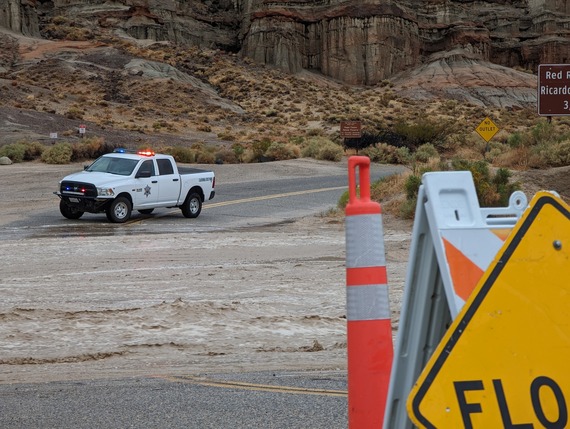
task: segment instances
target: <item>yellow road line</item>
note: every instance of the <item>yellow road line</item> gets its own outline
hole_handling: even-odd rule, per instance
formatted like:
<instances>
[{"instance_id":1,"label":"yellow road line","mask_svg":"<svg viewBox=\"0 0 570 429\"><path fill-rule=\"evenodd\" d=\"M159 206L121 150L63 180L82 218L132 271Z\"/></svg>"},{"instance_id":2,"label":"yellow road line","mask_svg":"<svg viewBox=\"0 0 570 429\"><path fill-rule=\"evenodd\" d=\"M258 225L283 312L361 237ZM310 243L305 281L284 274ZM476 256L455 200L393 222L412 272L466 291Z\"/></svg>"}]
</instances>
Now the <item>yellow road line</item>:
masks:
<instances>
[{"instance_id":1,"label":"yellow road line","mask_svg":"<svg viewBox=\"0 0 570 429\"><path fill-rule=\"evenodd\" d=\"M302 388L298 387L282 386L259 384L231 381L222 381L202 378L189 376L168 376L166 377L159 377L169 381L195 384L212 387L260 391L267 391L281 393L328 396L341 397L347 397L347 391L339 390L318 389Z\"/></svg>"},{"instance_id":2,"label":"yellow road line","mask_svg":"<svg viewBox=\"0 0 570 429\"><path fill-rule=\"evenodd\" d=\"M297 195L301 195L337 190L346 189L346 186L342 186L340 187L335 187L315 189L277 194L268 195L264 196L247 198L227 201L223 202L215 203L209 203L203 206L203 209L212 208L236 204L259 201L280 198L293 196Z\"/></svg>"},{"instance_id":3,"label":"yellow road line","mask_svg":"<svg viewBox=\"0 0 570 429\"><path fill-rule=\"evenodd\" d=\"M346 186L323 188L299 191L255 197L233 200L216 203L210 203L203 205L202 210L219 207L244 203L260 201L272 199L288 197L298 195L302 195L330 191L346 189L348 187ZM125 225L128 225L142 222L147 219L133 219L126 222ZM176 211L170 211L163 214L154 217L162 217L175 212Z\"/></svg>"}]
</instances>

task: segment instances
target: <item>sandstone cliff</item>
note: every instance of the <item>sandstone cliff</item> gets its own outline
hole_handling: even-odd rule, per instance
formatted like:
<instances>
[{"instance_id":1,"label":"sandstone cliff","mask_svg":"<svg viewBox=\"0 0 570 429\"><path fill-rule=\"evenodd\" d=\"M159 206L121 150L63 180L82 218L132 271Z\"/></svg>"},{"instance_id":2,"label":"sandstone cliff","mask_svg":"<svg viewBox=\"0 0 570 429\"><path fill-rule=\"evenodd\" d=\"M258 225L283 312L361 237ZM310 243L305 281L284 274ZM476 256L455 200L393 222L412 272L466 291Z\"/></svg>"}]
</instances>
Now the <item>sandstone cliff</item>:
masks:
<instances>
[{"instance_id":1,"label":"sandstone cliff","mask_svg":"<svg viewBox=\"0 0 570 429\"><path fill-rule=\"evenodd\" d=\"M180 44L222 49L294 73L304 70L312 70L348 84L373 85L389 80L400 79L408 73L417 76L439 65L446 66L470 63L475 71L493 65L493 80L501 88L498 76L505 75L507 83L516 74L517 87L530 91L536 84L536 78L524 73L513 73L513 68L536 72L539 63L566 63L570 57L570 42L568 26L570 19L570 3L562 0L490 0L484 1L458 0L400 1L356 0L212 0L205 1L159 0L4 0L0 10L0 26L31 36L45 35L54 19L65 17L83 28L98 26L140 39L167 40ZM524 104L530 93L512 102L500 103L504 105ZM438 58L448 56L451 51L453 60L443 64ZM414 88L411 81L407 89ZM421 89L428 92L426 84Z\"/></svg>"}]
</instances>

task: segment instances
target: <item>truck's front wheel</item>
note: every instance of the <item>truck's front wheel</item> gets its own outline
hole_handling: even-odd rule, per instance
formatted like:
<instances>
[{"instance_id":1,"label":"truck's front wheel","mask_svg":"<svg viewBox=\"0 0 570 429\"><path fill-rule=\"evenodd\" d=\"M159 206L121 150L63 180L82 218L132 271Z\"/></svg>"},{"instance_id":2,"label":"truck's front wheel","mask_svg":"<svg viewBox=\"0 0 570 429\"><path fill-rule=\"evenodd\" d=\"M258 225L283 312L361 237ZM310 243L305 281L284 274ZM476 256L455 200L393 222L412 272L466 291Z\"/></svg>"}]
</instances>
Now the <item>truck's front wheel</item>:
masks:
<instances>
[{"instance_id":1,"label":"truck's front wheel","mask_svg":"<svg viewBox=\"0 0 570 429\"><path fill-rule=\"evenodd\" d=\"M194 218L198 217L201 211L202 205L202 200L196 192L189 194L181 207L182 212L185 217L190 218Z\"/></svg>"},{"instance_id":2,"label":"truck's front wheel","mask_svg":"<svg viewBox=\"0 0 570 429\"><path fill-rule=\"evenodd\" d=\"M68 219L79 219L84 213L84 212L76 209L68 205L64 200L60 200L60 204L59 205L60 211L63 216Z\"/></svg>"},{"instance_id":3,"label":"truck's front wheel","mask_svg":"<svg viewBox=\"0 0 570 429\"><path fill-rule=\"evenodd\" d=\"M129 199L125 197L118 197L107 207L106 214L109 221L115 223L121 223L125 222L129 219L131 215L132 207L131 203Z\"/></svg>"}]
</instances>

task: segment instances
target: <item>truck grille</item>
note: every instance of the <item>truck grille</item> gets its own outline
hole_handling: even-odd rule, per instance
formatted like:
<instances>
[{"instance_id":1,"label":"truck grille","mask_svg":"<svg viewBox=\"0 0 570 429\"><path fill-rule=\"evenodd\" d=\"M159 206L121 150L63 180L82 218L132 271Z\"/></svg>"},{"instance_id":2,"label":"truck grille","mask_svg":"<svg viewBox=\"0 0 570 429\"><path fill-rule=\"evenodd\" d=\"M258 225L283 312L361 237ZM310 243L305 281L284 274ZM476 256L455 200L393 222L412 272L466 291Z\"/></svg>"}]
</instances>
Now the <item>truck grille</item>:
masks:
<instances>
[{"instance_id":1,"label":"truck grille","mask_svg":"<svg viewBox=\"0 0 570 429\"><path fill-rule=\"evenodd\" d=\"M91 184L78 182L68 181L63 181L61 184L60 191L62 195L74 196L97 197L97 190L95 186Z\"/></svg>"}]
</instances>

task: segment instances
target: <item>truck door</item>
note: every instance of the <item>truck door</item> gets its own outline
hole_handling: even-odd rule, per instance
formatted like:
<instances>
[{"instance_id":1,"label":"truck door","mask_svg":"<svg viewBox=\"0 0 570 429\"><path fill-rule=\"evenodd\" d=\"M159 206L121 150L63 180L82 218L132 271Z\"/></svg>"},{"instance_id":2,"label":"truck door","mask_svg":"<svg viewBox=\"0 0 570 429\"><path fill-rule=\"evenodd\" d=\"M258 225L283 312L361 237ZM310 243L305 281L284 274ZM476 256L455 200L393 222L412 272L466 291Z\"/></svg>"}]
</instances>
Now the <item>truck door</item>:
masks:
<instances>
[{"instance_id":1,"label":"truck door","mask_svg":"<svg viewBox=\"0 0 570 429\"><path fill-rule=\"evenodd\" d=\"M132 194L134 206L137 209L156 206L159 194L158 183L153 160L145 160L139 167L135 176L135 182Z\"/></svg>"},{"instance_id":2,"label":"truck door","mask_svg":"<svg viewBox=\"0 0 570 429\"><path fill-rule=\"evenodd\" d=\"M169 205L174 206L177 204L181 187L180 175L175 173L171 160L167 158L156 159L157 162L159 173L157 177L158 181L158 200L163 205Z\"/></svg>"}]
</instances>

